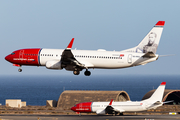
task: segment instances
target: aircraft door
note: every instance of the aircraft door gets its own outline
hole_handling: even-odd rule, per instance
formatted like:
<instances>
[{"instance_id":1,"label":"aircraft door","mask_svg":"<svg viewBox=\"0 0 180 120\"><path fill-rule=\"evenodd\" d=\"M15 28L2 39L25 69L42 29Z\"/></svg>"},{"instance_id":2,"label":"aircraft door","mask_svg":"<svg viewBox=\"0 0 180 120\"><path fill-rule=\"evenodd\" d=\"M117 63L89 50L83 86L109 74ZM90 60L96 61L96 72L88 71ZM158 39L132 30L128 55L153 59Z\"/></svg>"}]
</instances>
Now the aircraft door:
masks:
<instances>
[{"instance_id":1,"label":"aircraft door","mask_svg":"<svg viewBox=\"0 0 180 120\"><path fill-rule=\"evenodd\" d=\"M131 64L132 62L132 54L129 54L128 57L128 63Z\"/></svg>"},{"instance_id":2,"label":"aircraft door","mask_svg":"<svg viewBox=\"0 0 180 120\"><path fill-rule=\"evenodd\" d=\"M83 105L84 104L80 103L79 108L80 110L84 112Z\"/></svg>"},{"instance_id":3,"label":"aircraft door","mask_svg":"<svg viewBox=\"0 0 180 120\"><path fill-rule=\"evenodd\" d=\"M24 50L21 50L19 53L19 59L23 60Z\"/></svg>"}]
</instances>

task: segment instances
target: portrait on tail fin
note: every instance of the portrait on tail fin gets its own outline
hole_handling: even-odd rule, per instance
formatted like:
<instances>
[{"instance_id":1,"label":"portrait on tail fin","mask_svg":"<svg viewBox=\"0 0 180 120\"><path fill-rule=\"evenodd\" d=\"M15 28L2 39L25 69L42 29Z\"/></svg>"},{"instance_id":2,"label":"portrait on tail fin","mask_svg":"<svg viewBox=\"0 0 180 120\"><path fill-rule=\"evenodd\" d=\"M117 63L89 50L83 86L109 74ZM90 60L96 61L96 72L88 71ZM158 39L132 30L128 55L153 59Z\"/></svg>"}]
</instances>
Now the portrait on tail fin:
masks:
<instances>
[{"instance_id":1,"label":"portrait on tail fin","mask_svg":"<svg viewBox=\"0 0 180 120\"><path fill-rule=\"evenodd\" d=\"M141 46L137 47L136 52L140 52L144 53L151 52L156 53L156 52L158 45L155 41L156 41L157 35L155 32L151 32L148 36L148 39L147 43L143 45L143 43Z\"/></svg>"}]
</instances>

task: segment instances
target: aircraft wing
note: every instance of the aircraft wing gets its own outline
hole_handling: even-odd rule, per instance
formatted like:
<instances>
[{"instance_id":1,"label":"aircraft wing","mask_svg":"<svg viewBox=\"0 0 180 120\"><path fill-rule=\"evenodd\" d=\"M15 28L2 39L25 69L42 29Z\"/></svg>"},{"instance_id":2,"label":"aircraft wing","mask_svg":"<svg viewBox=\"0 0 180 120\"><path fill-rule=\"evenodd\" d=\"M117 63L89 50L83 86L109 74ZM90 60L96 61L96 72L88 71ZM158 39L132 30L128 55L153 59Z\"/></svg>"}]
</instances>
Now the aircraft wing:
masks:
<instances>
[{"instance_id":1,"label":"aircraft wing","mask_svg":"<svg viewBox=\"0 0 180 120\"><path fill-rule=\"evenodd\" d=\"M72 53L71 49L74 41L74 38L72 38L71 42L69 44L66 49L62 52L61 61L61 63L62 67L66 67L67 65L71 65L75 67L77 67L83 69L84 67L84 65L77 61Z\"/></svg>"},{"instance_id":2,"label":"aircraft wing","mask_svg":"<svg viewBox=\"0 0 180 120\"><path fill-rule=\"evenodd\" d=\"M105 109L106 113L107 113L111 114L116 112L120 113L125 112L125 110L117 108L112 106L113 98L110 103Z\"/></svg>"},{"instance_id":3,"label":"aircraft wing","mask_svg":"<svg viewBox=\"0 0 180 120\"><path fill-rule=\"evenodd\" d=\"M115 112L120 113L125 112L125 110L114 107L110 106L107 106L105 110L107 114L108 113L111 114Z\"/></svg>"}]
</instances>

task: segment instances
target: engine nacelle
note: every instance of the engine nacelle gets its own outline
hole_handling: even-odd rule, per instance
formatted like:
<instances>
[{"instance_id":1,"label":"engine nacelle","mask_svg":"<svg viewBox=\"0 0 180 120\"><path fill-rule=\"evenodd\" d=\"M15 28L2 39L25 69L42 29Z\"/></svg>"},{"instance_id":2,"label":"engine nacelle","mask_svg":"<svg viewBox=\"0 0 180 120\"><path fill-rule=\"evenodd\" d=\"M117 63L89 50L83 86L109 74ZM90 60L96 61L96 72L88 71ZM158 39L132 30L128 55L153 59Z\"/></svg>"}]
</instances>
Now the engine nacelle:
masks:
<instances>
[{"instance_id":1,"label":"engine nacelle","mask_svg":"<svg viewBox=\"0 0 180 120\"><path fill-rule=\"evenodd\" d=\"M106 114L105 109L103 110L97 110L96 113L98 115L105 115Z\"/></svg>"},{"instance_id":2,"label":"engine nacelle","mask_svg":"<svg viewBox=\"0 0 180 120\"><path fill-rule=\"evenodd\" d=\"M46 64L46 68L49 69L61 69L59 70L63 69L61 66L61 62L59 61L54 61L56 60L52 61L47 61Z\"/></svg>"}]
</instances>

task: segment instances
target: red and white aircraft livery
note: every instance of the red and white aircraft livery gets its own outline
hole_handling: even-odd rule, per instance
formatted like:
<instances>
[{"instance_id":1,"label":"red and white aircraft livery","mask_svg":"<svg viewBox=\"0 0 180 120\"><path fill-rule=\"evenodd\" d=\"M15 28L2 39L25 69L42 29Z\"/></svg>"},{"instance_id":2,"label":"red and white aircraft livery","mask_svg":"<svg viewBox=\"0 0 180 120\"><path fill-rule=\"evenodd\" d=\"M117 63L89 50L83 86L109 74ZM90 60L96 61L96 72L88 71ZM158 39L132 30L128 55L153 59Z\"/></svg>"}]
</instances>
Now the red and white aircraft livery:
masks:
<instances>
[{"instance_id":1,"label":"red and white aircraft livery","mask_svg":"<svg viewBox=\"0 0 180 120\"><path fill-rule=\"evenodd\" d=\"M159 21L145 37L136 47L121 51L108 51L100 49L96 51L88 50L71 50L74 41L73 37L71 41L66 49L47 49L41 48L27 49L23 49L17 50L13 52L9 55L5 57L6 60L10 62L15 66L16 66L20 67L18 72L22 72L21 66L23 65L34 66L46 66L46 68L51 69L58 69L60 70L64 68L67 70L72 71L75 75L79 75L80 71L84 69L86 69L84 73L88 77L91 73L88 69L92 68L109 69L115 69L122 68L131 67L139 65L143 65L156 60L158 59L158 55L156 53L157 48L159 43L165 21Z\"/></svg>"},{"instance_id":2,"label":"red and white aircraft livery","mask_svg":"<svg viewBox=\"0 0 180 120\"><path fill-rule=\"evenodd\" d=\"M109 104L109 102L86 102L77 104L73 107L70 109L72 110L79 113L95 113L99 115L112 114L116 114L120 113L121 116L124 113L122 112L143 111L151 109L156 109L158 107L163 105L163 103L168 103L166 102L162 102L162 100L166 83L167 82L162 82L160 85L152 95L151 97L145 100L133 102L132 101L118 102L113 102L113 100L111 100ZM168 101L171 102L173 101Z\"/></svg>"}]
</instances>

